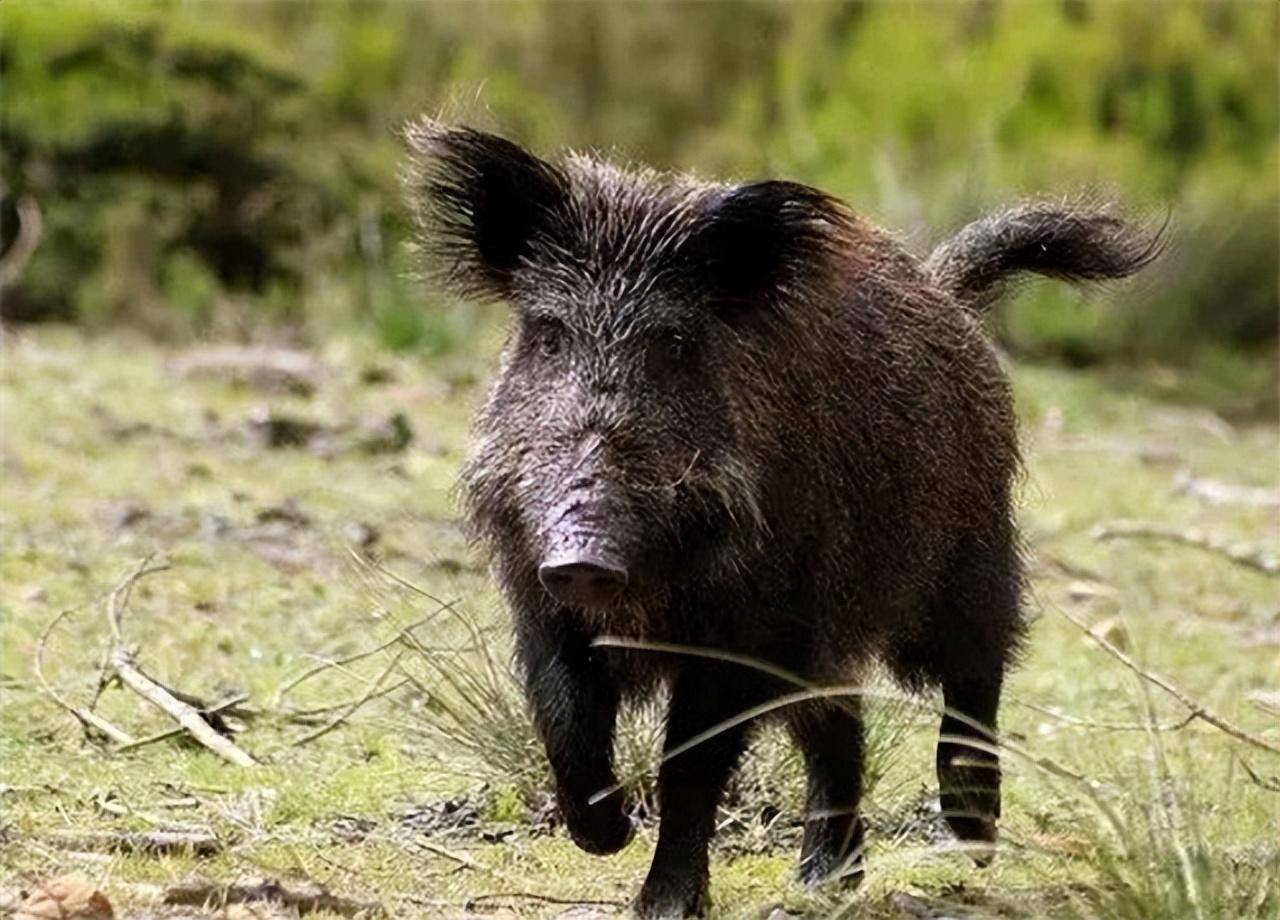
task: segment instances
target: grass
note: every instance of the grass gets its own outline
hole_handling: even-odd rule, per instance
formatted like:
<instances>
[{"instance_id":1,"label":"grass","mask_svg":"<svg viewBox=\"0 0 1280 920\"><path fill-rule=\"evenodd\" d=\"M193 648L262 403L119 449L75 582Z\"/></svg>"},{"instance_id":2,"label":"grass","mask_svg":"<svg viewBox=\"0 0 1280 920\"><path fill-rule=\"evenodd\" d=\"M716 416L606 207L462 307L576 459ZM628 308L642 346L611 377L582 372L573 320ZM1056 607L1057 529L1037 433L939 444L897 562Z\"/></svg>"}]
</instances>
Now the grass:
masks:
<instances>
[{"instance_id":1,"label":"grass","mask_svg":"<svg viewBox=\"0 0 1280 920\"><path fill-rule=\"evenodd\" d=\"M625 902L641 880L654 839L650 825L624 853L604 861L582 855L546 820L543 765L509 673L502 606L458 534L450 492L491 343L431 361L337 341L320 354L327 368L312 396L266 393L216 379L181 379L167 369L172 355L145 340L49 330L7 333L3 348L3 557L0 561L0 889L12 890L69 870L83 871L133 916L162 917L151 887L194 876L225 881L246 875L315 880L344 895L382 901L394 917L456 916L477 896L476 910L551 917L566 906L534 897ZM729 799L712 879L717 916L753 916L772 903L807 916L903 917L921 905L957 916L1167 917L1274 916L1280 871L1280 794L1263 786L1280 772L1280 758L1245 746L1201 722L1159 733L1187 713L1097 648L1061 612L1107 627L1132 655L1232 722L1279 744L1275 713L1256 703L1280 688L1280 614L1275 581L1195 548L1090 538L1093 525L1122 517L1197 528L1231 539L1275 547L1276 509L1207 502L1175 490L1176 473L1259 486L1276 486L1277 427L1270 423L1225 425L1202 411L1156 402L1093 377L1028 366L1014 368L1029 464L1020 509L1032 556L1031 643L1006 695L1002 726L1016 748L1088 779L1065 779L1016 754L1008 757L1001 858L983 872L946 846L930 808L933 722L922 709L873 706L876 782L868 802L870 873L857 895L801 893L791 881L800 790L796 758L777 734L764 735ZM172 738L121 755L87 743L75 721L38 692L31 665L37 636L60 611L70 611L49 639L45 667L60 692L83 703L91 696L107 630L101 605L118 578L153 551L173 567L136 585L125 627L148 674L209 700L244 691L254 712L237 741L264 763L244 770ZM57 844L58 833L180 826L210 827L226 846L209 858L75 852ZM253 433L264 408L335 429L327 447L270 449ZM97 711L139 737L169 726L128 690L106 689ZM655 717L639 712L620 744L623 773L654 762ZM415 433L407 449L371 453L358 434L399 411ZM363 698L384 671L395 691L359 706L333 730L319 734L333 711L302 717L302 711ZM321 661L340 661L387 642L423 618L407 641L288 685ZM357 561L352 546L399 578Z\"/></svg>"}]
</instances>

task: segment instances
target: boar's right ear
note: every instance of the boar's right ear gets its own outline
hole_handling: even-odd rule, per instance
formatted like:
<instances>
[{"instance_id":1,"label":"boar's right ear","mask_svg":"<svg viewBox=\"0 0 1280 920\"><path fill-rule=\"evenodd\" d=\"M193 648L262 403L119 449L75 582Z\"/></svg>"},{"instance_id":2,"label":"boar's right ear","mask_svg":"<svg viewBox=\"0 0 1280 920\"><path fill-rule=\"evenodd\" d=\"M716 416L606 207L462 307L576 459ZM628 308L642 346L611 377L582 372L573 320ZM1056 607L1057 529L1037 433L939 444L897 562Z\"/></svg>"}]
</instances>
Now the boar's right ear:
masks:
<instances>
[{"instance_id":1,"label":"boar's right ear","mask_svg":"<svg viewBox=\"0 0 1280 920\"><path fill-rule=\"evenodd\" d=\"M693 236L693 253L715 302L725 315L738 315L755 307L773 307L800 300L831 275L833 257L846 242L850 216L840 202L816 189L788 181L764 181L730 188L709 198L699 228Z\"/></svg>"},{"instance_id":2,"label":"boar's right ear","mask_svg":"<svg viewBox=\"0 0 1280 920\"><path fill-rule=\"evenodd\" d=\"M448 127L426 118L409 126L405 134L411 151L407 178L418 231L418 246L425 258L427 273L460 293L502 298L510 295L513 274L527 255L535 238L550 228L555 212L567 197L567 183L561 171L508 140L465 127Z\"/></svg>"}]
</instances>

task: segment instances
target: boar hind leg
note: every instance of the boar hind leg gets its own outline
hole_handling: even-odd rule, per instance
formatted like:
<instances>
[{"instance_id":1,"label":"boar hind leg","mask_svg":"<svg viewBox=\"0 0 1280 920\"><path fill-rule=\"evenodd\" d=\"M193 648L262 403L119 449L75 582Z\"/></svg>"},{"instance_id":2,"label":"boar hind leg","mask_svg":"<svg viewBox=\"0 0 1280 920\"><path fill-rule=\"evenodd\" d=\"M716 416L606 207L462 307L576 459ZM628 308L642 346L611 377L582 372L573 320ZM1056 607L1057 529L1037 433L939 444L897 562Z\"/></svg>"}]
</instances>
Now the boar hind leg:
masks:
<instances>
[{"instance_id":1,"label":"boar hind leg","mask_svg":"<svg viewBox=\"0 0 1280 920\"><path fill-rule=\"evenodd\" d=\"M625 811L622 792L617 791L592 804L592 796L615 785L612 763L613 736L619 699L616 688L605 672L598 650L592 650L584 637L574 634L563 635L522 637L527 671L527 691L537 727L546 749L556 787L557 801L571 837L578 846L592 854L605 855L618 851L630 841L634 828Z\"/></svg>"},{"instance_id":2,"label":"boar hind leg","mask_svg":"<svg viewBox=\"0 0 1280 920\"><path fill-rule=\"evenodd\" d=\"M673 684L665 745L666 756L659 774L660 829L653 862L633 909L640 918L674 918L698 916L706 909L709 878L708 847L714 832L716 811L726 785L749 738L749 723L731 725L700 741L701 735L737 717L761 701L758 677L736 673L734 668L699 663L682 669Z\"/></svg>"},{"instance_id":3,"label":"boar hind leg","mask_svg":"<svg viewBox=\"0 0 1280 920\"><path fill-rule=\"evenodd\" d=\"M944 702L946 710L941 722L937 758L941 812L960 841L976 845L972 856L979 865L987 865L994 856L993 845L997 837L996 823L1000 813L1000 769L996 745L995 727L1000 688L999 682L965 683L944 683Z\"/></svg>"},{"instance_id":4,"label":"boar hind leg","mask_svg":"<svg viewBox=\"0 0 1280 920\"><path fill-rule=\"evenodd\" d=\"M862 724L858 700L850 698L839 702L809 705L799 708L789 719L790 731L804 758L807 772L807 788L805 826L799 866L799 879L808 886L830 879L841 879L854 886L861 882L863 872L862 849L863 826L857 812L861 794L863 749Z\"/></svg>"},{"instance_id":5,"label":"boar hind leg","mask_svg":"<svg viewBox=\"0 0 1280 920\"><path fill-rule=\"evenodd\" d=\"M929 657L929 669L942 686L945 707L937 750L937 768L942 812L958 839L975 845L974 860L983 866L993 858L997 819L1000 814L1000 770L998 750L997 715L1003 678L1020 636L1020 564L1011 539L986 539L968 544L976 550L962 554L935 614L932 633L936 641Z\"/></svg>"}]
</instances>

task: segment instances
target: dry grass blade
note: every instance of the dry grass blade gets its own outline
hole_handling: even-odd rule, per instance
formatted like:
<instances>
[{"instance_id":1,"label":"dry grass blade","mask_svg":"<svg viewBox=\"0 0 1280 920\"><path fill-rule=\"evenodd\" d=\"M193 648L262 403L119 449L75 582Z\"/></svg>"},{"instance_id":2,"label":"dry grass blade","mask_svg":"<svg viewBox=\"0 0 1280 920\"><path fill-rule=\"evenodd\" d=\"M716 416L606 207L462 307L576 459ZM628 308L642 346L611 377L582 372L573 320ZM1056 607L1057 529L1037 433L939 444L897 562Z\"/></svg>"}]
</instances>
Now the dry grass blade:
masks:
<instances>
[{"instance_id":1,"label":"dry grass blade","mask_svg":"<svg viewBox=\"0 0 1280 920\"><path fill-rule=\"evenodd\" d=\"M334 730L344 723L361 707L376 697L386 681L399 666L404 651L396 655L388 665L372 683L366 693L351 702L331 719L323 725L294 741L292 746L301 746L316 740Z\"/></svg>"},{"instance_id":2,"label":"dry grass blade","mask_svg":"<svg viewBox=\"0 0 1280 920\"><path fill-rule=\"evenodd\" d=\"M410 639L415 631L427 625L444 611L454 611L453 602L441 601L399 576L386 569L380 564L371 562L354 549L349 549L350 556L362 570L379 573L422 596L427 597L437 604L436 609L400 629L393 637L378 645L341 658L324 660L280 685L273 695L272 705L275 709L283 703L284 697L303 683L334 668L342 668L374 656Z\"/></svg>"},{"instance_id":3,"label":"dry grass blade","mask_svg":"<svg viewBox=\"0 0 1280 920\"><path fill-rule=\"evenodd\" d=\"M1162 676L1141 667L1127 654L1104 637L1093 633L1087 624L1068 612L1059 608L1059 613L1083 631L1101 648L1146 682L1162 689L1189 710L1192 716L1209 724L1240 741L1275 754L1280 754L1280 747L1275 744L1232 723L1196 701L1187 693Z\"/></svg>"},{"instance_id":4,"label":"dry grass blade","mask_svg":"<svg viewBox=\"0 0 1280 920\"><path fill-rule=\"evenodd\" d=\"M476 646L480 648L484 643L484 639L474 621L460 612L453 603L442 600L408 579L392 570L380 561L371 561L354 554L359 563L386 577L402 587L436 604L442 609L452 614L467 630ZM490 681L496 684L502 680L495 668L492 660L487 656L482 656L482 662L487 670Z\"/></svg>"},{"instance_id":5,"label":"dry grass blade","mask_svg":"<svg viewBox=\"0 0 1280 920\"><path fill-rule=\"evenodd\" d=\"M323 717L337 711L345 709L355 704L363 705L391 694L407 686L412 686L413 682L406 677L363 698L346 699L340 702L310 708L302 710L296 710L282 714L281 718L291 723L300 724L314 724L321 721Z\"/></svg>"},{"instance_id":6,"label":"dry grass blade","mask_svg":"<svg viewBox=\"0 0 1280 920\"><path fill-rule=\"evenodd\" d=\"M1163 733L1179 731L1197 719L1196 713L1191 713L1184 717L1168 723L1151 725L1139 722L1117 722L1082 718L1062 711L1054 707L1042 705L1022 700L1012 700L1018 705L1051 717L1064 723L1095 731L1118 732L1138 731ZM1091 630L1090 635L1095 635Z\"/></svg>"},{"instance_id":7,"label":"dry grass blade","mask_svg":"<svg viewBox=\"0 0 1280 920\"><path fill-rule=\"evenodd\" d=\"M406 626L397 632L393 637L378 645L337 659L326 659L280 685L272 696L272 708L278 708L283 702L284 697L301 684L332 669L344 669L348 666L370 658L401 643L417 629L430 623L443 607Z\"/></svg>"},{"instance_id":8,"label":"dry grass blade","mask_svg":"<svg viewBox=\"0 0 1280 920\"><path fill-rule=\"evenodd\" d=\"M901 704L914 702L908 695L893 693L862 685L819 686L771 663L735 653L716 649L616 637L601 637L592 642L595 646L647 651L711 659L739 665L759 671L798 688L797 692L783 695L751 708L717 724L663 754L655 764L645 770L630 774L609 788L597 791L589 800L594 803L620 789L635 784L663 763L707 741L723 732L772 712L808 701L821 700L844 706L850 698L884 698Z\"/></svg>"},{"instance_id":9,"label":"dry grass blade","mask_svg":"<svg viewBox=\"0 0 1280 920\"><path fill-rule=\"evenodd\" d=\"M819 699L836 701L849 697L881 697L900 702L913 702L912 697L901 693L891 693L858 685L849 685L824 687L813 685L802 678L775 665L746 656L709 648L613 637L601 637L592 644L597 646L623 648L687 655L725 661L753 668L798 686L800 691L779 697L711 727L694 738L664 754L657 765L735 726L775 710L809 700ZM1045 773L1092 787L1085 777L1047 757L1034 755L1004 737L990 743L956 735L948 740L990 753L1006 750ZM962 712L944 706L932 708L940 715L947 715L980 731L987 732L988 728ZM594 803L642 777L638 774L597 793L590 799Z\"/></svg>"}]
</instances>

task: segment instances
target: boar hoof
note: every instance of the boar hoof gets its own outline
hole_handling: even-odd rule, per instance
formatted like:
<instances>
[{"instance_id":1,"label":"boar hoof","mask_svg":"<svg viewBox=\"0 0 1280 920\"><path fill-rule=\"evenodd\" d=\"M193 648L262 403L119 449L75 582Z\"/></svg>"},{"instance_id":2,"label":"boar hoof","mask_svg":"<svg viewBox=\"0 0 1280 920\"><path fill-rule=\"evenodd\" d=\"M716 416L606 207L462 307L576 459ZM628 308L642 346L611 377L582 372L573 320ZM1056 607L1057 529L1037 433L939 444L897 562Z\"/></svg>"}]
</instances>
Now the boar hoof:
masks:
<instances>
[{"instance_id":1,"label":"boar hoof","mask_svg":"<svg viewBox=\"0 0 1280 920\"><path fill-rule=\"evenodd\" d=\"M997 831L995 820L989 818L966 815L947 815L946 820L956 837L964 844L965 851L979 868L985 868L995 860Z\"/></svg>"},{"instance_id":2,"label":"boar hoof","mask_svg":"<svg viewBox=\"0 0 1280 920\"><path fill-rule=\"evenodd\" d=\"M680 920L703 916L706 906L706 899L703 893L692 895L682 892L672 892L650 893L643 889L639 896L632 906L633 916L641 920Z\"/></svg>"},{"instance_id":3,"label":"boar hoof","mask_svg":"<svg viewBox=\"0 0 1280 920\"><path fill-rule=\"evenodd\" d=\"M616 804L593 806L566 822L571 837L577 846L588 853L601 856L610 855L621 850L630 842L635 832L635 825L631 818Z\"/></svg>"}]
</instances>

